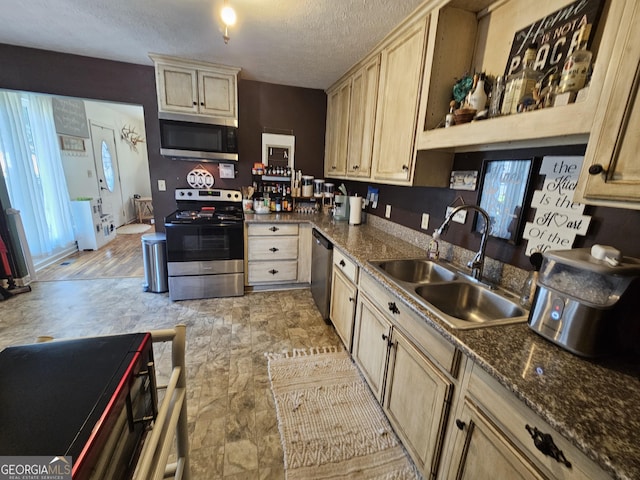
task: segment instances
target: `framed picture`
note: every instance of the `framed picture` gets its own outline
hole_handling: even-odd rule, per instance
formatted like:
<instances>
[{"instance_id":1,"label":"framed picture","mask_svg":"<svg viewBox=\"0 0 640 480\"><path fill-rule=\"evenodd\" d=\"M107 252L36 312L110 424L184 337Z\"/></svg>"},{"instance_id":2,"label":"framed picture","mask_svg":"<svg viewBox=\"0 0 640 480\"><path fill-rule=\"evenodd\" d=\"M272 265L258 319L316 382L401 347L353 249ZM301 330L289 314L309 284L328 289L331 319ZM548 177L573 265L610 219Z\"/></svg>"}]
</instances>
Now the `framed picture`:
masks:
<instances>
[{"instance_id":1,"label":"framed picture","mask_svg":"<svg viewBox=\"0 0 640 480\"><path fill-rule=\"evenodd\" d=\"M524 203L528 194L534 162L534 158L526 159L490 160L485 160L482 171L479 204L488 214L490 219L489 235L515 244L520 240L523 222ZM476 216L474 230L481 232L485 227L480 216Z\"/></svg>"},{"instance_id":2,"label":"framed picture","mask_svg":"<svg viewBox=\"0 0 640 480\"><path fill-rule=\"evenodd\" d=\"M60 146L63 151L81 152L85 152L85 143L83 138L74 137L63 135L59 135L60 142Z\"/></svg>"},{"instance_id":3,"label":"framed picture","mask_svg":"<svg viewBox=\"0 0 640 480\"><path fill-rule=\"evenodd\" d=\"M291 135L274 134L262 133L262 163L265 165L289 167L293 170L294 164L295 136Z\"/></svg>"}]
</instances>

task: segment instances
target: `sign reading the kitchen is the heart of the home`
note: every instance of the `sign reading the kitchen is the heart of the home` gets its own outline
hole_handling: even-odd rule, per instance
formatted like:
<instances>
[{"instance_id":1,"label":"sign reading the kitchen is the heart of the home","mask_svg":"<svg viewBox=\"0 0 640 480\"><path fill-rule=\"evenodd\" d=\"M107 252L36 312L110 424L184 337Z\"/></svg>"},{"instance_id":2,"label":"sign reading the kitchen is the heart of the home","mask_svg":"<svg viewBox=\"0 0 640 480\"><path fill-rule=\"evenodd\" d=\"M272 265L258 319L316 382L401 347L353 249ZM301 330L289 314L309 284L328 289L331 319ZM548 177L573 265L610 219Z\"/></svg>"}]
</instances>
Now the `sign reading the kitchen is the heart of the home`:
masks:
<instances>
[{"instance_id":1,"label":"sign reading the kitchen is the heart of the home","mask_svg":"<svg viewBox=\"0 0 640 480\"><path fill-rule=\"evenodd\" d=\"M583 214L586 205L573 202L574 192L577 184L583 160L583 156L548 156L543 158L539 174L546 175L542 189L535 191L531 203L531 208L536 208L534 220L526 223L523 238L527 239L526 255L530 256L534 251L543 252L549 250L563 250L572 248L576 235L584 236L587 232L592 217Z\"/></svg>"}]
</instances>

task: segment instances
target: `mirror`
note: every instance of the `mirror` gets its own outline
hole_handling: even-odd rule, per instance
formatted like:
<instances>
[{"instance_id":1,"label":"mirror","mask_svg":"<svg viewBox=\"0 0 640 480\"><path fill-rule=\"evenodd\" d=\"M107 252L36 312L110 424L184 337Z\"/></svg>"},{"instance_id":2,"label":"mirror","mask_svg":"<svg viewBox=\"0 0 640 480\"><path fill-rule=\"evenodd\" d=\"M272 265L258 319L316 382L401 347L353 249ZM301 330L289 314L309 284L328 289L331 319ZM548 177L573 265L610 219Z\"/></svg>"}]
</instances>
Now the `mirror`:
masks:
<instances>
[{"instance_id":1,"label":"mirror","mask_svg":"<svg viewBox=\"0 0 640 480\"><path fill-rule=\"evenodd\" d=\"M506 240L510 243L516 244L520 240L523 215L523 205L528 192L534 159L490 160L485 160L482 169L479 205L487 212L490 218L490 224L489 235L498 238ZM483 221L476 217L474 230L480 232L484 229Z\"/></svg>"}]
</instances>

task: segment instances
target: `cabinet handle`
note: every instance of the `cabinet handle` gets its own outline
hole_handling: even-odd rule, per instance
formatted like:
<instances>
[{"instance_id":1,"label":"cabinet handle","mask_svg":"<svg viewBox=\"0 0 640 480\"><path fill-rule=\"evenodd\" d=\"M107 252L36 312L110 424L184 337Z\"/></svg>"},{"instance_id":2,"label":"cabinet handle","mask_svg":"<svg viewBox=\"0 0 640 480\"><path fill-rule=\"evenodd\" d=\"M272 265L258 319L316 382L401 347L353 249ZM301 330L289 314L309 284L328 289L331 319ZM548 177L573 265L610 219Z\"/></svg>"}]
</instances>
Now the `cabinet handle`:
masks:
<instances>
[{"instance_id":1,"label":"cabinet handle","mask_svg":"<svg viewBox=\"0 0 640 480\"><path fill-rule=\"evenodd\" d=\"M456 419L455 423L457 428L460 430L464 430L466 423L459 419Z\"/></svg>"},{"instance_id":2,"label":"cabinet handle","mask_svg":"<svg viewBox=\"0 0 640 480\"><path fill-rule=\"evenodd\" d=\"M275 247L273 247L269 249L270 251L274 253L278 251L279 251L279 249Z\"/></svg>"},{"instance_id":3,"label":"cabinet handle","mask_svg":"<svg viewBox=\"0 0 640 480\"><path fill-rule=\"evenodd\" d=\"M389 310L394 314L400 314L400 311L397 306L395 302L389 302L388 305Z\"/></svg>"},{"instance_id":4,"label":"cabinet handle","mask_svg":"<svg viewBox=\"0 0 640 480\"><path fill-rule=\"evenodd\" d=\"M404 171L408 171L409 167L406 165L402 165L402 170Z\"/></svg>"},{"instance_id":5,"label":"cabinet handle","mask_svg":"<svg viewBox=\"0 0 640 480\"><path fill-rule=\"evenodd\" d=\"M601 165L599 164L595 164L591 166L590 166L587 172L591 175L596 175L607 172L605 168Z\"/></svg>"},{"instance_id":6,"label":"cabinet handle","mask_svg":"<svg viewBox=\"0 0 640 480\"><path fill-rule=\"evenodd\" d=\"M551 435L547 433L543 433L535 427L532 427L527 424L525 427L533 439L535 447L546 456L549 456L558 462L563 464L568 468L572 468L572 464L565 457L563 453L555 444Z\"/></svg>"},{"instance_id":7,"label":"cabinet handle","mask_svg":"<svg viewBox=\"0 0 640 480\"><path fill-rule=\"evenodd\" d=\"M272 228L269 228L270 231L275 232L279 230L279 228L274 226L270 227Z\"/></svg>"},{"instance_id":8,"label":"cabinet handle","mask_svg":"<svg viewBox=\"0 0 640 480\"><path fill-rule=\"evenodd\" d=\"M270 274L275 275L278 273L278 270L273 269L269 271Z\"/></svg>"},{"instance_id":9,"label":"cabinet handle","mask_svg":"<svg viewBox=\"0 0 640 480\"><path fill-rule=\"evenodd\" d=\"M345 267L346 265L345 261L342 258L339 263L339 264L341 267Z\"/></svg>"}]
</instances>

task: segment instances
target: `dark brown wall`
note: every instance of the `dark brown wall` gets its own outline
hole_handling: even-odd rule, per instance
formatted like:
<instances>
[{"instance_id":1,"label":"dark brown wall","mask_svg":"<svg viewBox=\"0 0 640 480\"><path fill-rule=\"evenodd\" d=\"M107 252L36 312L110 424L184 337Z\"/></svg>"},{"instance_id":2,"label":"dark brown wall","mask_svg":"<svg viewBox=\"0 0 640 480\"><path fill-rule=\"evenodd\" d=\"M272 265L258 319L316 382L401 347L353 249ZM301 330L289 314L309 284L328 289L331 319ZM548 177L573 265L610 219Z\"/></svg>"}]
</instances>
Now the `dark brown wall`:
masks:
<instances>
[{"instance_id":1,"label":"dark brown wall","mask_svg":"<svg viewBox=\"0 0 640 480\"><path fill-rule=\"evenodd\" d=\"M380 191L380 201L377 209L369 213L384 218L385 204L392 204L391 220L421 232L420 226L422 213L430 214L429 235L444 221L446 207L456 200L459 194L467 204L478 204L478 192L451 190L447 188L405 187L386 185L375 185ZM626 255L640 258L640 211L634 210L587 206L583 214L592 216L587 236L577 236L573 247L589 247L596 243L615 246ZM585 145L456 154L453 170L481 170L483 159L510 159L540 157L547 155L584 155ZM524 255L526 240L521 240L518 245L512 245L503 240L490 237L487 247L487 256L523 268L530 269L528 258ZM471 232L471 224L469 216L466 225L452 224L444 238L447 241L475 251L478 247L480 236ZM368 184L357 182L344 182L350 192L366 195ZM531 191L541 188L545 177L538 174L539 164L534 172ZM535 211L527 207L525 214L527 220L532 220Z\"/></svg>"},{"instance_id":2,"label":"dark brown wall","mask_svg":"<svg viewBox=\"0 0 640 480\"><path fill-rule=\"evenodd\" d=\"M175 210L174 189L188 187L185 175L200 162L172 160L160 156L158 116L154 71L153 67L138 65L0 44L0 88L30 91L92 99L138 104L143 106L145 115L146 143L149 161L152 193L157 229L163 229L163 217ZM326 94L321 90L298 88L241 80L239 84L239 149L238 176L232 180L220 180L217 165L212 163L202 164L215 176L217 188L235 188L251 184L251 165L261 160L261 133L292 133L296 136L295 151L295 167L313 175L321 175L324 152L324 137L326 113ZM157 188L159 178L166 181L167 190L161 193Z\"/></svg>"}]
</instances>

